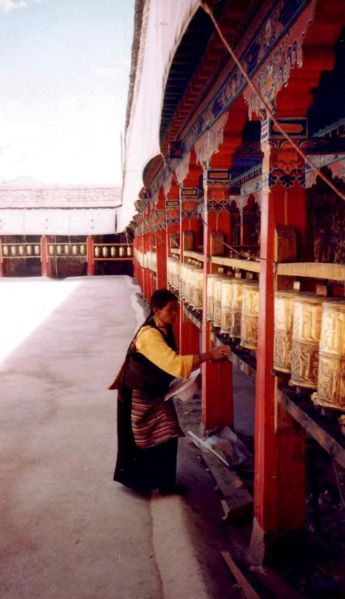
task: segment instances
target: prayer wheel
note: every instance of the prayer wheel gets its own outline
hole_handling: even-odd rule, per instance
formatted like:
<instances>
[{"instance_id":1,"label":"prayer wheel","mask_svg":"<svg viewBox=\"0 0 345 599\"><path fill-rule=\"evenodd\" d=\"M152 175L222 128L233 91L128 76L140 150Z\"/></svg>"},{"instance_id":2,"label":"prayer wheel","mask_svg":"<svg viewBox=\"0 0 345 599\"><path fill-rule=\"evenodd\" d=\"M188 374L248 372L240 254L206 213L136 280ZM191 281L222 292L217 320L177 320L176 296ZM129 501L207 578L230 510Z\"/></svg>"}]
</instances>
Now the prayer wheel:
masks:
<instances>
[{"instance_id":1,"label":"prayer wheel","mask_svg":"<svg viewBox=\"0 0 345 599\"><path fill-rule=\"evenodd\" d=\"M242 311L243 289L243 285L246 283L246 279L241 279L233 278L232 281L232 300L231 312L230 337L240 339L241 337L241 323Z\"/></svg>"},{"instance_id":2,"label":"prayer wheel","mask_svg":"<svg viewBox=\"0 0 345 599\"><path fill-rule=\"evenodd\" d=\"M19 255L22 256L24 255L24 246L22 245L20 245L18 249Z\"/></svg>"},{"instance_id":3,"label":"prayer wheel","mask_svg":"<svg viewBox=\"0 0 345 599\"><path fill-rule=\"evenodd\" d=\"M99 257L100 255L100 247L96 246L95 245L94 251L95 257Z\"/></svg>"},{"instance_id":4,"label":"prayer wheel","mask_svg":"<svg viewBox=\"0 0 345 599\"><path fill-rule=\"evenodd\" d=\"M298 386L313 389L317 388L319 356L319 345L321 330L322 298L312 295L305 294L296 297L294 301L293 318L292 343L291 364L291 383Z\"/></svg>"},{"instance_id":5,"label":"prayer wheel","mask_svg":"<svg viewBox=\"0 0 345 599\"><path fill-rule=\"evenodd\" d=\"M14 256L12 257L16 256L17 252L16 249L17 251L17 247L13 245L11 246L10 247L11 256Z\"/></svg>"},{"instance_id":6,"label":"prayer wheel","mask_svg":"<svg viewBox=\"0 0 345 599\"><path fill-rule=\"evenodd\" d=\"M125 248L122 246L120 246L119 249L119 257L124 257L125 255ZM154 260L153 261L154 263Z\"/></svg>"},{"instance_id":7,"label":"prayer wheel","mask_svg":"<svg viewBox=\"0 0 345 599\"><path fill-rule=\"evenodd\" d=\"M192 306L197 310L202 310L203 304L203 269L198 267L194 269L194 284L191 290L191 294Z\"/></svg>"},{"instance_id":8,"label":"prayer wheel","mask_svg":"<svg viewBox=\"0 0 345 599\"><path fill-rule=\"evenodd\" d=\"M49 254L50 256L54 256L54 245L52 244L51 243L48 247Z\"/></svg>"},{"instance_id":9,"label":"prayer wheel","mask_svg":"<svg viewBox=\"0 0 345 599\"><path fill-rule=\"evenodd\" d=\"M40 245L36 244L38 245L34 245L34 254L37 256L41 255L40 254Z\"/></svg>"},{"instance_id":10,"label":"prayer wheel","mask_svg":"<svg viewBox=\"0 0 345 599\"><path fill-rule=\"evenodd\" d=\"M64 251L65 255L69 255L70 253L70 248L69 244L65 244L64 247Z\"/></svg>"},{"instance_id":11,"label":"prayer wheel","mask_svg":"<svg viewBox=\"0 0 345 599\"><path fill-rule=\"evenodd\" d=\"M318 382L315 403L322 406L335 409L345 410L345 300L335 300L333 301L324 301L322 309L321 332L320 340L319 355Z\"/></svg>"},{"instance_id":12,"label":"prayer wheel","mask_svg":"<svg viewBox=\"0 0 345 599\"><path fill-rule=\"evenodd\" d=\"M78 253L78 246L76 245L72 245L72 253L75 257Z\"/></svg>"},{"instance_id":13,"label":"prayer wheel","mask_svg":"<svg viewBox=\"0 0 345 599\"><path fill-rule=\"evenodd\" d=\"M127 256L127 257L131 257L133 254L132 246L127 246L126 250Z\"/></svg>"},{"instance_id":14,"label":"prayer wheel","mask_svg":"<svg viewBox=\"0 0 345 599\"><path fill-rule=\"evenodd\" d=\"M3 245L2 248L2 252L4 256L8 256L9 254L9 249L7 245Z\"/></svg>"},{"instance_id":15,"label":"prayer wheel","mask_svg":"<svg viewBox=\"0 0 345 599\"><path fill-rule=\"evenodd\" d=\"M59 244L56 249L57 251L57 255L59 255L59 257L62 253L62 246Z\"/></svg>"},{"instance_id":16,"label":"prayer wheel","mask_svg":"<svg viewBox=\"0 0 345 599\"><path fill-rule=\"evenodd\" d=\"M224 276L219 276L216 280L215 278L214 287L213 320L214 327L221 328L221 309L222 289L223 281L227 281L229 279Z\"/></svg>"},{"instance_id":17,"label":"prayer wheel","mask_svg":"<svg viewBox=\"0 0 345 599\"><path fill-rule=\"evenodd\" d=\"M216 274L209 274L207 277L207 319L211 321L215 320L214 319L214 287L216 279L220 277L220 275Z\"/></svg>"},{"instance_id":18,"label":"prayer wheel","mask_svg":"<svg viewBox=\"0 0 345 599\"><path fill-rule=\"evenodd\" d=\"M257 346L258 330L258 320L259 298L259 285L257 281L246 281L243 287L242 305L241 324L241 346L251 350L256 350Z\"/></svg>"},{"instance_id":19,"label":"prayer wheel","mask_svg":"<svg viewBox=\"0 0 345 599\"><path fill-rule=\"evenodd\" d=\"M109 248L107 246L103 246L102 249L102 255L104 258L108 257L109 252Z\"/></svg>"},{"instance_id":20,"label":"prayer wheel","mask_svg":"<svg viewBox=\"0 0 345 599\"><path fill-rule=\"evenodd\" d=\"M274 360L273 365L275 370L288 373L292 372L291 371L292 331L293 321L294 298L296 297L296 291L280 291L275 293L274 314Z\"/></svg>"},{"instance_id":21,"label":"prayer wheel","mask_svg":"<svg viewBox=\"0 0 345 599\"><path fill-rule=\"evenodd\" d=\"M221 328L220 332L223 334L229 334L231 329L232 302L233 279L227 278L222 281L221 288Z\"/></svg>"},{"instance_id":22,"label":"prayer wheel","mask_svg":"<svg viewBox=\"0 0 345 599\"><path fill-rule=\"evenodd\" d=\"M85 254L85 245L80 245L79 247L80 255L84 256Z\"/></svg>"},{"instance_id":23,"label":"prayer wheel","mask_svg":"<svg viewBox=\"0 0 345 599\"><path fill-rule=\"evenodd\" d=\"M115 257L116 255L116 247L114 246L113 245L110 249L110 253L111 257Z\"/></svg>"}]
</instances>

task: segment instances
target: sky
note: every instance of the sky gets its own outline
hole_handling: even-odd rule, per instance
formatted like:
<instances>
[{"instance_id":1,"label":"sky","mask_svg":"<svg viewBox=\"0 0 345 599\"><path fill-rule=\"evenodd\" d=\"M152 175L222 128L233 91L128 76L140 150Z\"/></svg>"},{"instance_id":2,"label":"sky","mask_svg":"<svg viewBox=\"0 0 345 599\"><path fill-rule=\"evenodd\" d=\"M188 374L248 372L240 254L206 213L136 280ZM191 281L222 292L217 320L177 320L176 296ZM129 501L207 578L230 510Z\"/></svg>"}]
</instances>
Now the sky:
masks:
<instances>
[{"instance_id":1,"label":"sky","mask_svg":"<svg viewBox=\"0 0 345 599\"><path fill-rule=\"evenodd\" d=\"M0 183L27 178L46 184L117 185L121 183L121 135L124 131L134 16L134 0L0 0Z\"/></svg>"}]
</instances>

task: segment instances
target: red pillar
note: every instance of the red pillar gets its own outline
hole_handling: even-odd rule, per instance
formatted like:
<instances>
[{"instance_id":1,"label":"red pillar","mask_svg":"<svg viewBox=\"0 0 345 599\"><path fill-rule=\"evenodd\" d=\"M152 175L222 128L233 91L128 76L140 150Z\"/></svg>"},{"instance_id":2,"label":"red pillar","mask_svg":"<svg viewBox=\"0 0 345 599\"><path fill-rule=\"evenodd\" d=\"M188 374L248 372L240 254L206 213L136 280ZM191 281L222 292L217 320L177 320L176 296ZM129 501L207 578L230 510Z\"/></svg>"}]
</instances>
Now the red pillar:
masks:
<instances>
[{"instance_id":1,"label":"red pillar","mask_svg":"<svg viewBox=\"0 0 345 599\"><path fill-rule=\"evenodd\" d=\"M2 248L2 241L0 238L0 277L4 276L3 275L3 265Z\"/></svg>"},{"instance_id":2,"label":"red pillar","mask_svg":"<svg viewBox=\"0 0 345 599\"><path fill-rule=\"evenodd\" d=\"M184 263L184 253L186 249L186 240L189 234L193 234L193 241L194 245L193 250L196 250L195 244L198 236L200 225L198 214L198 207L200 191L197 187L186 188L180 188L180 262ZM199 330L195 324L191 322L185 313L183 301L181 297L180 302L180 331L179 336L180 342L180 352L185 355L190 354L199 354L200 348Z\"/></svg>"},{"instance_id":3,"label":"red pillar","mask_svg":"<svg viewBox=\"0 0 345 599\"><path fill-rule=\"evenodd\" d=\"M263 174L263 188L261 196L261 230L258 336L256 386L255 421L255 468L254 491L254 523L251 548L253 555L258 562L262 562L266 554L266 539L278 532L303 530L305 515L305 434L282 409L277 407L278 382L272 374L274 341L274 293L276 288L275 271L275 262L277 258L275 238L276 234L276 225L294 225L300 232L305 233L305 212L304 191L297 183L288 191L279 184L271 190L267 185L268 178L267 171ZM267 140L262 145L265 169L270 170L278 160L279 164L293 162L296 158L289 147L283 161L282 150L278 151Z\"/></svg>"},{"instance_id":4,"label":"red pillar","mask_svg":"<svg viewBox=\"0 0 345 599\"><path fill-rule=\"evenodd\" d=\"M228 359L219 363L215 363L207 362L202 364L202 421L203 425L207 430L218 425L233 425L233 419L232 370L232 365ZM220 220L217 214L210 211L208 203L210 199L209 188L208 171L204 170L204 207L203 213L204 227L203 233L204 247L204 282L203 305L202 338L202 352L206 352L210 350L212 346L211 336L212 332L210 323L207 320L207 276L211 271L211 265L207 258L211 253L211 233L217 231Z\"/></svg>"},{"instance_id":5,"label":"red pillar","mask_svg":"<svg viewBox=\"0 0 345 599\"><path fill-rule=\"evenodd\" d=\"M46 236L42 236L41 239L41 276L45 276L52 277L52 270L51 259L49 258L48 247L48 240Z\"/></svg>"},{"instance_id":6,"label":"red pillar","mask_svg":"<svg viewBox=\"0 0 345 599\"><path fill-rule=\"evenodd\" d=\"M94 241L92 236L88 236L87 239L87 275L89 276L93 276L95 272L94 248Z\"/></svg>"}]
</instances>

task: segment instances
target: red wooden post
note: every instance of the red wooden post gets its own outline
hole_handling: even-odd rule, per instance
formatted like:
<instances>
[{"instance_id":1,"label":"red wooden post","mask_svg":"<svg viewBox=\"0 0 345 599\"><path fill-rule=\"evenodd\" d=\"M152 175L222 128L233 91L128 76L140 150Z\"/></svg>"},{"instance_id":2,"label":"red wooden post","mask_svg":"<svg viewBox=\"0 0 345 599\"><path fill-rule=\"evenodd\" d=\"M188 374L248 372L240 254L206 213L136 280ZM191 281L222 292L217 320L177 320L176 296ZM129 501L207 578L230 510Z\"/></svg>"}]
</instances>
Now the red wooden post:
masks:
<instances>
[{"instance_id":1,"label":"red wooden post","mask_svg":"<svg viewBox=\"0 0 345 599\"><path fill-rule=\"evenodd\" d=\"M186 248L187 233L193 235L193 243L195 244L199 230L199 220L197 210L198 206L199 188L180 188L180 262L184 263L184 252L190 248ZM199 334L199 330L196 325L189 320L184 311L184 302L181 298L180 303L180 352L183 354L198 354L200 346Z\"/></svg>"},{"instance_id":2,"label":"red wooden post","mask_svg":"<svg viewBox=\"0 0 345 599\"><path fill-rule=\"evenodd\" d=\"M94 242L93 237L89 235L87 238L87 275L89 276L93 276L95 272L94 248Z\"/></svg>"},{"instance_id":3,"label":"red wooden post","mask_svg":"<svg viewBox=\"0 0 345 599\"><path fill-rule=\"evenodd\" d=\"M204 428L209 429L219 425L233 425L233 419L232 372L232 365L229 360L219 363L213 363L207 362L202 364L202 421ZM203 214L204 228L203 232L204 248L204 280L203 303L202 334L202 352L206 352L210 350L212 346L211 337L211 325L207 318L207 276L211 271L211 265L209 259L211 252L211 231L215 231L216 227L216 212L212 215L208 208L209 197L208 176L208 171L204 170L204 195Z\"/></svg>"},{"instance_id":4,"label":"red wooden post","mask_svg":"<svg viewBox=\"0 0 345 599\"><path fill-rule=\"evenodd\" d=\"M261 231L258 337L257 359L255 418L255 469L254 492L254 523L251 547L254 558L260 563L264 560L266 549L266 538L280 531L303 529L305 515L304 460L305 433L293 423L290 416L277 407L277 381L272 374L274 342L274 293L276 285L275 276L275 263L277 259L275 239L277 224L294 224L299 230L304 230L305 218L304 204L301 197L305 193L295 184L289 194L280 184L270 190L267 184L268 179L267 172L263 174L263 188L261 196ZM262 145L264 156L264 164L268 170L277 158L268 138ZM293 159L290 154L285 157L286 164ZM296 210L296 195L300 201Z\"/></svg>"},{"instance_id":5,"label":"red wooden post","mask_svg":"<svg viewBox=\"0 0 345 599\"><path fill-rule=\"evenodd\" d=\"M156 240L157 262L157 288L165 288L167 285L167 255L166 234L164 230L159 230L156 234Z\"/></svg>"},{"instance_id":6,"label":"red wooden post","mask_svg":"<svg viewBox=\"0 0 345 599\"><path fill-rule=\"evenodd\" d=\"M2 241L0 237L0 277L4 276L3 275L3 264L2 247Z\"/></svg>"},{"instance_id":7,"label":"red wooden post","mask_svg":"<svg viewBox=\"0 0 345 599\"><path fill-rule=\"evenodd\" d=\"M46 236L42 236L41 239L41 276L47 277L45 276L51 277L52 275L51 259L49 258L48 249L48 240Z\"/></svg>"}]
</instances>

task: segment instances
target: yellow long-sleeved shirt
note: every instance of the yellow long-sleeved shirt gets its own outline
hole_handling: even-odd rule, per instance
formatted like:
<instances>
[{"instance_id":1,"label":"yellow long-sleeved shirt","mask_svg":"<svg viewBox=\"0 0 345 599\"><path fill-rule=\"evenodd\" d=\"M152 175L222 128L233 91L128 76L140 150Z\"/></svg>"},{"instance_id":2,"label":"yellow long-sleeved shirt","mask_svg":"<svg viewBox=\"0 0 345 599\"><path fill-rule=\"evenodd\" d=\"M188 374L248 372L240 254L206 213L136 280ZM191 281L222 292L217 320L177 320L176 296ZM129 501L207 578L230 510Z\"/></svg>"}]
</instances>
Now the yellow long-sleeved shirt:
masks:
<instances>
[{"instance_id":1,"label":"yellow long-sleeved shirt","mask_svg":"<svg viewBox=\"0 0 345 599\"><path fill-rule=\"evenodd\" d=\"M153 327L149 326L141 328L135 341L136 349L149 360L157 366L169 374L175 377L188 378L192 371L193 355L188 355L182 356L178 354L172 349L168 345L159 331Z\"/></svg>"}]
</instances>

